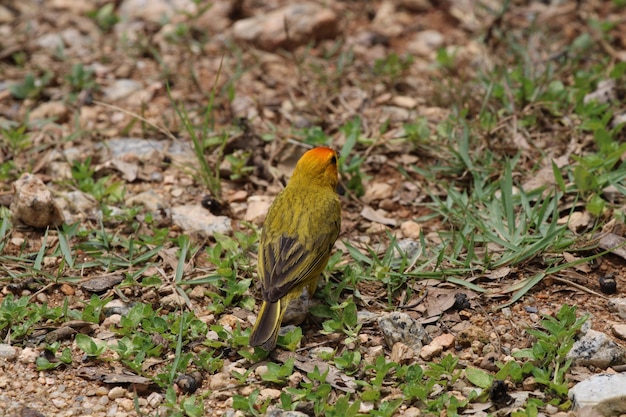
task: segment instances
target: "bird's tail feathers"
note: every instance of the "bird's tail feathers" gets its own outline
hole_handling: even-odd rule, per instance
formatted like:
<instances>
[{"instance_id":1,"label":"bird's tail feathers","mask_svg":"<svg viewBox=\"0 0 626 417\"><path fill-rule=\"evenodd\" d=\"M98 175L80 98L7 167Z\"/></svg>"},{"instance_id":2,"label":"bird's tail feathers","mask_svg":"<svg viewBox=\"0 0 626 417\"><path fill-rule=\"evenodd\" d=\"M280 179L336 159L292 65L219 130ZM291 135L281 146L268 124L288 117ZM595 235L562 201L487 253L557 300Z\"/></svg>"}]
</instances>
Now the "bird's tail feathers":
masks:
<instances>
[{"instance_id":1,"label":"bird's tail feathers","mask_svg":"<svg viewBox=\"0 0 626 417\"><path fill-rule=\"evenodd\" d=\"M276 345L278 333L285 310L281 305L281 300L274 302L263 301L259 314L253 328L249 339L249 343L251 347L259 346L268 351L273 350Z\"/></svg>"}]
</instances>

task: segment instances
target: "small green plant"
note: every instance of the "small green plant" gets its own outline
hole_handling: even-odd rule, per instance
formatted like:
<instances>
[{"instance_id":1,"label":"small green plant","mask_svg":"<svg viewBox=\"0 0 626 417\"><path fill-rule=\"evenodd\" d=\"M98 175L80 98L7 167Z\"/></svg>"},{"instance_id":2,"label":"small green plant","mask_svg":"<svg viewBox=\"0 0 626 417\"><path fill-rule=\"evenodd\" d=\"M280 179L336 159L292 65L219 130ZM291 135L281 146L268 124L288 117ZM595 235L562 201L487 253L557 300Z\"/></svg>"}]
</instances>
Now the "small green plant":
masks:
<instances>
[{"instance_id":1,"label":"small green plant","mask_svg":"<svg viewBox=\"0 0 626 417\"><path fill-rule=\"evenodd\" d=\"M31 138L27 131L27 126L24 124L5 129L0 129L1 145L14 155L25 150L31 146Z\"/></svg>"},{"instance_id":2,"label":"small green plant","mask_svg":"<svg viewBox=\"0 0 626 417\"><path fill-rule=\"evenodd\" d=\"M328 318L322 325L323 329L322 334L331 334L337 332L342 332L347 336L346 343L350 343L356 341L362 325L358 323L357 316L357 308L352 298L340 303L331 306L321 305L315 307L311 309L311 313L317 317Z\"/></svg>"},{"instance_id":3,"label":"small green plant","mask_svg":"<svg viewBox=\"0 0 626 417\"><path fill-rule=\"evenodd\" d=\"M286 382L288 377L293 373L295 359L289 358L282 366L272 362L268 362L267 367L267 372L261 376L263 381L270 382L278 384Z\"/></svg>"},{"instance_id":4,"label":"small green plant","mask_svg":"<svg viewBox=\"0 0 626 417\"><path fill-rule=\"evenodd\" d=\"M374 402L378 401L381 397L383 389L383 384L387 375L398 370L398 364L394 362L386 360L384 356L378 356L373 364L366 365L365 370L368 375L370 375L369 381L363 380L356 382L364 386L363 391L360 396L363 401Z\"/></svg>"},{"instance_id":5,"label":"small green plant","mask_svg":"<svg viewBox=\"0 0 626 417\"><path fill-rule=\"evenodd\" d=\"M527 333L536 337L536 341L531 348L526 348L514 353L513 357L529 359L533 363L532 374L538 383L544 385L552 392L561 398L567 398L568 384L565 376L571 365L571 359L566 358L574 343L575 337L587 319L588 315L576 318L576 306L571 307L566 304L561 307L555 316L543 315L544 319L540 322L544 330L532 329L526 329Z\"/></svg>"},{"instance_id":6,"label":"small green plant","mask_svg":"<svg viewBox=\"0 0 626 417\"><path fill-rule=\"evenodd\" d=\"M293 388L289 387L285 389L286 395L281 395L281 407L286 410L290 410L295 409L300 402L311 403L316 416L324 415L324 411L328 405L328 399L332 389L331 385L326 382L329 370L321 373L317 365L313 371L307 373L307 377L310 382L301 382L298 388Z\"/></svg>"},{"instance_id":7,"label":"small green plant","mask_svg":"<svg viewBox=\"0 0 626 417\"><path fill-rule=\"evenodd\" d=\"M115 13L115 3L107 3L98 9L87 13L88 17L95 21L102 31L108 32L118 23L120 19Z\"/></svg>"},{"instance_id":8,"label":"small green plant","mask_svg":"<svg viewBox=\"0 0 626 417\"><path fill-rule=\"evenodd\" d=\"M173 417L201 417L206 415L204 409L203 398L200 396L193 395L179 399L176 392L172 386L169 386L166 391L164 406L168 411L167 415Z\"/></svg>"},{"instance_id":9,"label":"small green plant","mask_svg":"<svg viewBox=\"0 0 626 417\"><path fill-rule=\"evenodd\" d=\"M254 167L247 165L252 152L239 150L234 153L225 156L225 160L230 163L231 171L230 180L239 180L244 179L254 171Z\"/></svg>"},{"instance_id":10,"label":"small green plant","mask_svg":"<svg viewBox=\"0 0 626 417\"><path fill-rule=\"evenodd\" d=\"M107 346L105 342L101 341L97 341L87 335L81 333L77 333L75 338L76 344L87 356L96 358L103 354L107 350Z\"/></svg>"},{"instance_id":11,"label":"small green plant","mask_svg":"<svg viewBox=\"0 0 626 417\"><path fill-rule=\"evenodd\" d=\"M348 375L351 375L357 372L360 368L362 356L359 350L354 351L346 350L343 354L334 358L334 362L336 367L344 372Z\"/></svg>"},{"instance_id":12,"label":"small green plant","mask_svg":"<svg viewBox=\"0 0 626 417\"><path fill-rule=\"evenodd\" d=\"M21 83L14 84L9 87L10 92L15 98L23 100L26 99L38 99L42 93L44 88L46 88L52 79L53 75L51 72L46 72L40 78L36 78L33 74L27 74Z\"/></svg>"},{"instance_id":13,"label":"small green plant","mask_svg":"<svg viewBox=\"0 0 626 417\"><path fill-rule=\"evenodd\" d=\"M96 180L94 176L95 171L92 165L92 159L91 156L82 161L76 161L72 164L71 169L72 176L76 184L77 188L85 193L92 195L98 202L110 203L119 202L123 200L125 193L125 187L123 181L113 181L107 176L100 178Z\"/></svg>"},{"instance_id":14,"label":"small green plant","mask_svg":"<svg viewBox=\"0 0 626 417\"><path fill-rule=\"evenodd\" d=\"M29 297L25 296L15 299L13 294L8 294L2 301L0 305L0 339L7 340L21 341L25 337L33 331L34 326L43 320L48 320L52 323L56 322L62 319L64 312L63 307L57 307L51 308L46 304L41 305L30 302Z\"/></svg>"},{"instance_id":15,"label":"small green plant","mask_svg":"<svg viewBox=\"0 0 626 417\"><path fill-rule=\"evenodd\" d=\"M39 356L36 361L37 369L40 370L50 370L55 369L63 365L68 365L72 363L72 359L71 350L67 347L62 350L60 355L57 356L57 352L59 351L60 347L60 343L59 341L49 344L47 344L45 348L48 355L44 356ZM53 359L48 359L51 357Z\"/></svg>"},{"instance_id":16,"label":"small green plant","mask_svg":"<svg viewBox=\"0 0 626 417\"><path fill-rule=\"evenodd\" d=\"M71 73L66 76L66 80L69 82L72 92L77 93L85 89L91 89L96 87L94 76L94 70L90 69L86 69L81 63L77 63L72 66Z\"/></svg>"},{"instance_id":17,"label":"small green plant","mask_svg":"<svg viewBox=\"0 0 626 417\"><path fill-rule=\"evenodd\" d=\"M342 394L337 400L334 404L327 404L324 408L324 415L330 417L356 417L359 413L361 402L358 400L351 403L348 396Z\"/></svg>"},{"instance_id":18,"label":"small green plant","mask_svg":"<svg viewBox=\"0 0 626 417\"><path fill-rule=\"evenodd\" d=\"M207 292L213 301L209 308L217 313L222 312L225 308L234 304L238 305L249 310L253 310L255 302L254 298L246 294L252 283L251 273L253 268L250 262L248 254L258 239L257 232L251 228L252 233L245 233L241 231L235 231L233 237L217 234L218 242L213 246L206 249L207 260L216 267L214 272L206 277L182 281L181 284L190 285L211 284L213 289Z\"/></svg>"},{"instance_id":19,"label":"small green plant","mask_svg":"<svg viewBox=\"0 0 626 417\"><path fill-rule=\"evenodd\" d=\"M233 407L235 410L239 410L243 411L246 415L259 416L265 415L267 408L271 401L271 398L267 398L264 402L259 402L259 389L253 391L250 395L246 397L239 395L233 395Z\"/></svg>"},{"instance_id":20,"label":"small green plant","mask_svg":"<svg viewBox=\"0 0 626 417\"><path fill-rule=\"evenodd\" d=\"M374 64L373 71L374 76L381 78L390 84L394 82L408 70L413 63L414 59L410 54L402 57L393 52L383 59L377 59Z\"/></svg>"},{"instance_id":21,"label":"small green plant","mask_svg":"<svg viewBox=\"0 0 626 417\"><path fill-rule=\"evenodd\" d=\"M360 142L364 142L361 138L361 121L358 117L348 122L340 129L346 137L346 141L340 153L339 164L340 173L348 179L347 185L348 189L352 190L358 196L362 196L365 192L363 181L368 178L362 172L362 165L365 159L363 156L354 155L355 146Z\"/></svg>"},{"instance_id":22,"label":"small green plant","mask_svg":"<svg viewBox=\"0 0 626 417\"><path fill-rule=\"evenodd\" d=\"M279 335L277 342L277 345L282 347L290 351L295 351L299 346L299 344L303 336L301 327L296 327L284 335Z\"/></svg>"},{"instance_id":23,"label":"small green plant","mask_svg":"<svg viewBox=\"0 0 626 417\"><path fill-rule=\"evenodd\" d=\"M101 320L101 316L103 308L110 302L111 302L113 298L109 297L101 299L96 295L92 295L89 301L84 303L84 306L81 319L89 322L98 324Z\"/></svg>"}]
</instances>

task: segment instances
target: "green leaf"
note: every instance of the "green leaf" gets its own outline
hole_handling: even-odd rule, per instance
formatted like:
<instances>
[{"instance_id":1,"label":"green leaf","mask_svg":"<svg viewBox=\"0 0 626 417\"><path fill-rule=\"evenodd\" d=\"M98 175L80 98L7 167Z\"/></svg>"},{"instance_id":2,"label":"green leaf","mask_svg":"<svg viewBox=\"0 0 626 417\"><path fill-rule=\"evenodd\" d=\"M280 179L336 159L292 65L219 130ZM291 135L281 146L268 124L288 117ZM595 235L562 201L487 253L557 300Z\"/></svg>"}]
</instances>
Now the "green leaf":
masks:
<instances>
[{"instance_id":1,"label":"green leaf","mask_svg":"<svg viewBox=\"0 0 626 417\"><path fill-rule=\"evenodd\" d=\"M552 162L552 167L553 173L556 183L559 188L561 192L565 193L566 191L566 186L563 177L559 168L553 160Z\"/></svg>"},{"instance_id":2,"label":"green leaf","mask_svg":"<svg viewBox=\"0 0 626 417\"><path fill-rule=\"evenodd\" d=\"M592 216L598 217L602 215L606 206L606 201L599 196L599 195L594 193L587 204L586 208Z\"/></svg>"},{"instance_id":3,"label":"green leaf","mask_svg":"<svg viewBox=\"0 0 626 417\"><path fill-rule=\"evenodd\" d=\"M89 356L93 356L96 357L103 353L106 349L106 343L104 342L97 343L95 340L88 336L81 333L77 333L75 339L77 346Z\"/></svg>"},{"instance_id":4,"label":"green leaf","mask_svg":"<svg viewBox=\"0 0 626 417\"><path fill-rule=\"evenodd\" d=\"M490 387L493 382L494 378L491 374L476 368L470 367L465 370L466 378L473 384L480 388L486 389Z\"/></svg>"}]
</instances>

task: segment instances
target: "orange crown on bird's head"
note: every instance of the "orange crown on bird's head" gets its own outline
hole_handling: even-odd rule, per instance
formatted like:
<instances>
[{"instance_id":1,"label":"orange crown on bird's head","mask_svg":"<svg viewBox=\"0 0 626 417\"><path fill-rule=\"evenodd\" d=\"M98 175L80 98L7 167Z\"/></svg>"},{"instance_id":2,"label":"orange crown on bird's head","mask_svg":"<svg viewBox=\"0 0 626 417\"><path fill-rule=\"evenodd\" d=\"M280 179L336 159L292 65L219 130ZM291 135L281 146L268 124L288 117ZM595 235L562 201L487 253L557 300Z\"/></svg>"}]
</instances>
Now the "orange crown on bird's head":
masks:
<instances>
[{"instance_id":1,"label":"orange crown on bird's head","mask_svg":"<svg viewBox=\"0 0 626 417\"><path fill-rule=\"evenodd\" d=\"M338 156L336 151L328 147L316 147L304 153L297 163L290 182L297 181L304 181L313 184L327 185L335 188L338 182Z\"/></svg>"}]
</instances>

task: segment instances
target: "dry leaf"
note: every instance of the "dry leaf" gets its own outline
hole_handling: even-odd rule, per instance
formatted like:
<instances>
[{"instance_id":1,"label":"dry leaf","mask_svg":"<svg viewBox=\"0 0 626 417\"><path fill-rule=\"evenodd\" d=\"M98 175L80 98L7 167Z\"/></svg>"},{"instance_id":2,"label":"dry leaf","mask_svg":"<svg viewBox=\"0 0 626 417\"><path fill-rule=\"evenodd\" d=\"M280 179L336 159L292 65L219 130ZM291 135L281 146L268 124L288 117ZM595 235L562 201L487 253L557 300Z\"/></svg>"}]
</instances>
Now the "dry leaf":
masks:
<instances>
[{"instance_id":1,"label":"dry leaf","mask_svg":"<svg viewBox=\"0 0 626 417\"><path fill-rule=\"evenodd\" d=\"M376 211L370 206L364 206L361 212L361 216L367 220L378 223L391 226L396 226L397 222L395 219L391 219L384 216L380 214Z\"/></svg>"}]
</instances>

